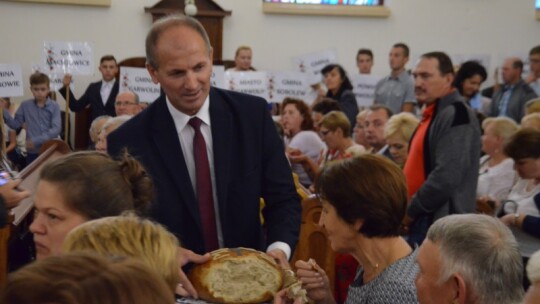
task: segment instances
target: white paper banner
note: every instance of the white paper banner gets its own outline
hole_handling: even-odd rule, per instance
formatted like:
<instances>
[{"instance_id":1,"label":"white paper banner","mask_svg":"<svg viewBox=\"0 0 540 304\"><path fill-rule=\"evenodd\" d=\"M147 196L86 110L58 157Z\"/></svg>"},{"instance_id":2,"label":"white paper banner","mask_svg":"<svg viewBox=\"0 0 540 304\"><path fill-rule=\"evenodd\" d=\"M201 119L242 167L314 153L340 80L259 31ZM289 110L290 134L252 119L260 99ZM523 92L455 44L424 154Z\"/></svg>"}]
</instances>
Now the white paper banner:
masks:
<instances>
[{"instance_id":1,"label":"white paper banner","mask_svg":"<svg viewBox=\"0 0 540 304\"><path fill-rule=\"evenodd\" d=\"M351 82L353 86L353 93L355 94L357 103L359 107L368 107L372 105L374 100L375 87L378 82L381 78L380 76L366 75L361 74L357 74L350 77Z\"/></svg>"},{"instance_id":2,"label":"white paper banner","mask_svg":"<svg viewBox=\"0 0 540 304\"><path fill-rule=\"evenodd\" d=\"M211 86L216 87L224 89L226 88L225 84L224 75L225 71L224 66L216 65L214 65L213 68L211 79Z\"/></svg>"},{"instance_id":3,"label":"white paper banner","mask_svg":"<svg viewBox=\"0 0 540 304\"><path fill-rule=\"evenodd\" d=\"M40 72L45 74L49 77L50 81L50 90L53 91L57 91L61 88L63 87L63 82L64 74L52 73L49 72L47 67L37 64L33 64L31 70L32 68L32 73ZM76 89L75 82L75 78L72 78L70 86L70 90L74 91Z\"/></svg>"},{"instance_id":4,"label":"white paper banner","mask_svg":"<svg viewBox=\"0 0 540 304\"><path fill-rule=\"evenodd\" d=\"M157 99L160 95L160 85L153 82L151 76L146 68L122 67L120 69L120 81L119 92L124 92L129 90L136 93L139 96L140 102L145 102L150 103Z\"/></svg>"},{"instance_id":5,"label":"white paper banner","mask_svg":"<svg viewBox=\"0 0 540 304\"><path fill-rule=\"evenodd\" d=\"M322 81L321 70L327 65L332 63L336 63L336 53L333 49L320 52L307 54L295 57L293 59L296 71L303 72L308 74L308 80L310 84L316 84Z\"/></svg>"},{"instance_id":6,"label":"white paper banner","mask_svg":"<svg viewBox=\"0 0 540 304\"><path fill-rule=\"evenodd\" d=\"M89 75L93 74L94 65L93 58L93 50L88 42L44 42L43 55L43 61L48 71L47 73L55 73L62 74L69 73L75 75Z\"/></svg>"},{"instance_id":7,"label":"white paper banner","mask_svg":"<svg viewBox=\"0 0 540 304\"><path fill-rule=\"evenodd\" d=\"M23 84L21 68L20 64L0 64L0 97L12 97L23 96Z\"/></svg>"},{"instance_id":8,"label":"white paper banner","mask_svg":"<svg viewBox=\"0 0 540 304\"><path fill-rule=\"evenodd\" d=\"M311 90L306 73L296 72L267 72L268 80L268 94L269 92L268 102L274 102L281 103L285 97L290 97L300 99L309 104L313 100L306 100L309 99L307 95Z\"/></svg>"},{"instance_id":9,"label":"white paper banner","mask_svg":"<svg viewBox=\"0 0 540 304\"><path fill-rule=\"evenodd\" d=\"M230 90L258 96L268 100L268 89L267 72L249 72L227 71L225 74L225 80L226 88Z\"/></svg>"}]
</instances>

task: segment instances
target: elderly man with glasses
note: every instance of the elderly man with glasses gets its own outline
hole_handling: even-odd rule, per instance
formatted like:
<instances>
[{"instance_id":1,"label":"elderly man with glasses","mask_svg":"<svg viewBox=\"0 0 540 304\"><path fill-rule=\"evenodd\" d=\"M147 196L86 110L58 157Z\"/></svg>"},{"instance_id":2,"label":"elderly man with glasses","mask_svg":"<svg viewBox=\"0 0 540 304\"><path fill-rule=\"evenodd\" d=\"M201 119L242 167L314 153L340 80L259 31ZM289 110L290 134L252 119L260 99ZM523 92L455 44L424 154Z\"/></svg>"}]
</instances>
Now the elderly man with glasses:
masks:
<instances>
[{"instance_id":1,"label":"elderly man with glasses","mask_svg":"<svg viewBox=\"0 0 540 304\"><path fill-rule=\"evenodd\" d=\"M141 111L139 100L139 96L135 93L131 91L124 91L126 92L119 93L116 98L115 103L115 108L116 116L127 115L133 116L137 114Z\"/></svg>"}]
</instances>

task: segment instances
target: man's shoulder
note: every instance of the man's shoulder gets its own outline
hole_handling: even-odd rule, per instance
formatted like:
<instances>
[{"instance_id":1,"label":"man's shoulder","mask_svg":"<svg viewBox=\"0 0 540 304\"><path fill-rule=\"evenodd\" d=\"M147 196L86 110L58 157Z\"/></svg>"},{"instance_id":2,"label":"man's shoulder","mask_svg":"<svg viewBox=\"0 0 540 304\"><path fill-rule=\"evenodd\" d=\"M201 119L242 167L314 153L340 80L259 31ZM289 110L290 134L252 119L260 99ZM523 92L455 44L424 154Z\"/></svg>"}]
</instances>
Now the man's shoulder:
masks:
<instances>
[{"instance_id":1,"label":"man's shoulder","mask_svg":"<svg viewBox=\"0 0 540 304\"><path fill-rule=\"evenodd\" d=\"M379 79L376 85L376 87L379 87L380 86L389 80L390 76L388 74L387 76L383 76L380 80Z\"/></svg>"},{"instance_id":2,"label":"man's shoulder","mask_svg":"<svg viewBox=\"0 0 540 304\"><path fill-rule=\"evenodd\" d=\"M535 96L537 95L535 91L531 85L526 83L525 81L521 81L517 84L520 85L517 87L521 89L519 90L522 90L523 94L527 95L531 95L534 94Z\"/></svg>"},{"instance_id":3,"label":"man's shoulder","mask_svg":"<svg viewBox=\"0 0 540 304\"><path fill-rule=\"evenodd\" d=\"M462 96L455 91L442 98L439 105L440 109L437 115L439 119L445 119L451 121L451 127L473 123L475 119L475 114L473 110L466 104Z\"/></svg>"}]
</instances>

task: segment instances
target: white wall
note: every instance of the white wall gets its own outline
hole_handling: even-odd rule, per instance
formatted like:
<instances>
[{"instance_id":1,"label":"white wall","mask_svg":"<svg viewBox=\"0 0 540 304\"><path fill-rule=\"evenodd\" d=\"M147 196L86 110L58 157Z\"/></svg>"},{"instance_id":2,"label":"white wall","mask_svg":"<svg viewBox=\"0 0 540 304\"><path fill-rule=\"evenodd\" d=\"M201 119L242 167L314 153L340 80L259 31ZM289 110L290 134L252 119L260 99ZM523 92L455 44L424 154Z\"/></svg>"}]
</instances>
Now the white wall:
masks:
<instances>
[{"instance_id":1,"label":"white wall","mask_svg":"<svg viewBox=\"0 0 540 304\"><path fill-rule=\"evenodd\" d=\"M291 57L305 53L333 48L337 51L338 59L350 73L356 72L354 59L358 47L370 47L375 53L375 74L384 75L388 73L387 54L392 44L399 41L406 42L411 48L413 57L430 50L444 50L450 53L471 54L487 53L491 56L492 64L505 54L526 54L531 47L540 43L540 21L535 20L533 0L387 0L392 15L385 19L374 18L268 15L262 14L262 0L214 0L226 10L232 10L232 15L225 18L223 58L232 60L237 45L250 44L254 50L254 66L259 69L288 70L292 68ZM0 1L0 63L21 63L25 79L29 76L33 63L40 63L42 41L88 41L93 42L96 62L102 54L113 53L119 60L144 54L144 38L151 23L151 15L144 13L144 8L155 4L159 0L112 0L112 6L108 8L44 4L21 3ZM101 78L96 68L96 75L77 77L76 95L82 94L88 83ZM32 95L26 87L25 98Z\"/></svg>"}]
</instances>

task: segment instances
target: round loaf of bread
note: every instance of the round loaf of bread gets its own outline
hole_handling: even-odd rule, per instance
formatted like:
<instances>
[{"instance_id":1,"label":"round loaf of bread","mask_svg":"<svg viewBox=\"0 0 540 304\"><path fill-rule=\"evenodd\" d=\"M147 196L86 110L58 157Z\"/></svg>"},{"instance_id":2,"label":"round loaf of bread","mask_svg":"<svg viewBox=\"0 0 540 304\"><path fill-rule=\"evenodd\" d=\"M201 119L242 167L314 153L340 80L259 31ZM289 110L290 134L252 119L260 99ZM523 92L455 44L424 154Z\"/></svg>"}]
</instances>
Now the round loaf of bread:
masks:
<instances>
[{"instance_id":1,"label":"round loaf of bread","mask_svg":"<svg viewBox=\"0 0 540 304\"><path fill-rule=\"evenodd\" d=\"M189 276L190 280L197 291L200 298L208 302L219 303L259 303L271 300L276 292L281 288L283 282L282 271L273 259L273 258L262 252L246 248L241 248L229 249L225 248L211 252L212 259L207 263L196 265L192 270Z\"/></svg>"}]
</instances>

